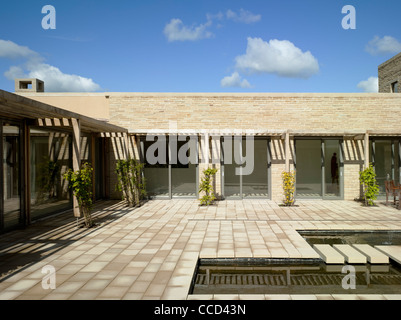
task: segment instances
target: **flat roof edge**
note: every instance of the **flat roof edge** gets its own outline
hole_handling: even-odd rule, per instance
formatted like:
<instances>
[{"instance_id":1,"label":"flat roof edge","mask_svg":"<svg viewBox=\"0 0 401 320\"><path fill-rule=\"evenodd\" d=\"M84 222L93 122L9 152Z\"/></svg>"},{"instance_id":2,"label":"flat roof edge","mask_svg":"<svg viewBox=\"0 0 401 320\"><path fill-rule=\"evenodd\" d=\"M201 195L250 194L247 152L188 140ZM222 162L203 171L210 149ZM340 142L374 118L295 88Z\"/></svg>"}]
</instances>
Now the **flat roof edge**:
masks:
<instances>
[{"instance_id":1,"label":"flat roof edge","mask_svg":"<svg viewBox=\"0 0 401 320\"><path fill-rule=\"evenodd\" d=\"M108 122L106 122L85 116L81 114L70 111L44 103L21 95L17 93L12 93L0 89L0 103L7 105L8 102L16 104L20 104L29 109L25 110L25 114L23 118L35 119L46 118L75 118L83 122L83 125L94 130L95 129L99 132L105 131L116 132L128 132L128 130ZM16 110L11 114L18 116L20 112Z\"/></svg>"},{"instance_id":2,"label":"flat roof edge","mask_svg":"<svg viewBox=\"0 0 401 320\"><path fill-rule=\"evenodd\" d=\"M331 92L327 93L313 92L300 92L296 93L286 92L109 92L89 93L81 92L83 93L75 92L74 93L68 92L62 93L46 92L42 93L30 92L18 93L18 95L26 97L102 97L109 98L107 97L128 96L207 96L215 96L228 97L232 96L237 97L326 97L324 96L333 97L370 97L389 96L394 97L394 95L389 93L365 93L361 92L349 93L340 93Z\"/></svg>"}]
</instances>

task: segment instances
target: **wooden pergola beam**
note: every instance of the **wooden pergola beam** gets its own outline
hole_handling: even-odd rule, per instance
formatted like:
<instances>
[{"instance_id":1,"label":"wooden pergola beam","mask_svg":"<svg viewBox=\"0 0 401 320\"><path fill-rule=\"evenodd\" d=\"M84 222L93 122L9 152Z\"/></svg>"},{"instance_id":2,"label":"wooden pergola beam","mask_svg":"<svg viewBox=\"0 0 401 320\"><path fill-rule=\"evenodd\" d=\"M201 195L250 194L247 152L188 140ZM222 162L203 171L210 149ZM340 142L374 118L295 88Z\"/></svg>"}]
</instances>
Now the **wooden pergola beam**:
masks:
<instances>
[{"instance_id":1,"label":"wooden pergola beam","mask_svg":"<svg viewBox=\"0 0 401 320\"><path fill-rule=\"evenodd\" d=\"M72 157L73 167L73 171L78 171L80 168L81 164L81 160L80 153L81 155L80 145L81 129L79 120L75 118L71 119L73 132L73 148ZM75 217L81 217L81 213L79 207L78 201L74 195L73 197L73 212Z\"/></svg>"},{"instance_id":2,"label":"wooden pergola beam","mask_svg":"<svg viewBox=\"0 0 401 320\"><path fill-rule=\"evenodd\" d=\"M355 135L353 138L353 140L363 140L365 138L365 134L357 134L359 135Z\"/></svg>"},{"instance_id":3,"label":"wooden pergola beam","mask_svg":"<svg viewBox=\"0 0 401 320\"><path fill-rule=\"evenodd\" d=\"M366 132L364 136L364 167L365 169L369 167L369 132Z\"/></svg>"},{"instance_id":4,"label":"wooden pergola beam","mask_svg":"<svg viewBox=\"0 0 401 320\"><path fill-rule=\"evenodd\" d=\"M288 131L285 134L285 171L288 172L290 171L290 135Z\"/></svg>"}]
</instances>

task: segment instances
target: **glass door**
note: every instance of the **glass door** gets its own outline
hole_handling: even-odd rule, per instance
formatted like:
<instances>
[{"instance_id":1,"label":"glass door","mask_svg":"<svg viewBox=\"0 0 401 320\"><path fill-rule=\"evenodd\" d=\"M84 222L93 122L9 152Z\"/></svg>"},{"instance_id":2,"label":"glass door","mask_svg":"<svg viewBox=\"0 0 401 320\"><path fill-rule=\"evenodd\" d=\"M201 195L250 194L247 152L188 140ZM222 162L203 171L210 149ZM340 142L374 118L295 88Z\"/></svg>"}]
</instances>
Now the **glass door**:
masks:
<instances>
[{"instance_id":1,"label":"glass door","mask_svg":"<svg viewBox=\"0 0 401 320\"><path fill-rule=\"evenodd\" d=\"M386 193L385 188L385 180L393 180L397 185L400 181L400 173L399 148L400 148L398 140L382 139L372 139L370 142L370 160L373 164L375 170L377 183L379 186L379 197L385 197Z\"/></svg>"},{"instance_id":2,"label":"glass door","mask_svg":"<svg viewBox=\"0 0 401 320\"><path fill-rule=\"evenodd\" d=\"M157 137L155 142L149 141L144 140L142 145L145 165L144 168L144 174L146 181L146 187L148 196L152 198L155 197L170 197L169 182L169 167L168 163L167 140L165 137Z\"/></svg>"},{"instance_id":3,"label":"glass door","mask_svg":"<svg viewBox=\"0 0 401 320\"><path fill-rule=\"evenodd\" d=\"M296 192L297 198L324 199L342 199L343 166L342 145L341 140L337 139L298 139L296 142Z\"/></svg>"},{"instance_id":4,"label":"glass door","mask_svg":"<svg viewBox=\"0 0 401 320\"><path fill-rule=\"evenodd\" d=\"M268 166L269 160L268 146L269 140L265 138L259 139L252 137L253 141L248 143L243 137L224 137L222 141L222 170L223 194L225 198L235 198L239 199L248 198L268 198L269 194L268 175Z\"/></svg>"},{"instance_id":5,"label":"glass door","mask_svg":"<svg viewBox=\"0 0 401 320\"><path fill-rule=\"evenodd\" d=\"M196 159L195 153L197 149L197 144L195 139L191 140L190 137L186 137L186 141L177 141L176 157L174 157L175 163L171 165L171 189L172 197L190 197L192 198L197 196L197 166L196 161L189 161ZM175 152L172 149L171 152Z\"/></svg>"},{"instance_id":6,"label":"glass door","mask_svg":"<svg viewBox=\"0 0 401 320\"><path fill-rule=\"evenodd\" d=\"M321 139L317 140L296 140L296 195L300 198L318 198L322 197L322 160Z\"/></svg>"},{"instance_id":7,"label":"glass door","mask_svg":"<svg viewBox=\"0 0 401 320\"><path fill-rule=\"evenodd\" d=\"M323 169L324 170L323 174L324 178L323 189L323 198L328 199L337 199L341 197L341 184L343 172L342 171L342 162L343 164L341 145L340 140L323 140L323 160L324 164Z\"/></svg>"},{"instance_id":8,"label":"glass door","mask_svg":"<svg viewBox=\"0 0 401 320\"><path fill-rule=\"evenodd\" d=\"M198 144L197 137L172 137L158 136L153 139L148 140L142 139L141 144L143 160L145 164L144 171L147 193L150 198L160 198L169 199L178 197L181 198L196 198L198 194L198 167L197 152Z\"/></svg>"},{"instance_id":9,"label":"glass door","mask_svg":"<svg viewBox=\"0 0 401 320\"><path fill-rule=\"evenodd\" d=\"M66 132L60 132L38 128L31 128L30 129L30 183L31 219L34 220L44 216L72 208L72 197L66 181L62 176L72 165L72 140L70 134Z\"/></svg>"},{"instance_id":10,"label":"glass door","mask_svg":"<svg viewBox=\"0 0 401 320\"><path fill-rule=\"evenodd\" d=\"M224 189L223 193L225 198L241 198L242 194L241 185L241 175L237 174L236 168L238 172L239 165L235 162L240 162L240 157L238 155L242 155L242 138L240 139L232 137L224 137L222 147L222 158L223 162L222 167L222 173L224 184ZM235 152L237 152L237 157L237 161L235 158Z\"/></svg>"},{"instance_id":11,"label":"glass door","mask_svg":"<svg viewBox=\"0 0 401 320\"><path fill-rule=\"evenodd\" d=\"M19 224L23 223L21 215L21 156L20 152L21 148L21 140L20 127L6 122L2 125L2 161L3 165L2 169L3 183L3 190L2 194L3 204L3 228L7 228L19 225Z\"/></svg>"},{"instance_id":12,"label":"glass door","mask_svg":"<svg viewBox=\"0 0 401 320\"><path fill-rule=\"evenodd\" d=\"M248 174L242 176L242 191L243 197L259 197L268 198L268 141L265 139L254 139L254 155L253 168L252 173ZM243 149L247 148L246 147L246 141L242 140Z\"/></svg>"}]
</instances>

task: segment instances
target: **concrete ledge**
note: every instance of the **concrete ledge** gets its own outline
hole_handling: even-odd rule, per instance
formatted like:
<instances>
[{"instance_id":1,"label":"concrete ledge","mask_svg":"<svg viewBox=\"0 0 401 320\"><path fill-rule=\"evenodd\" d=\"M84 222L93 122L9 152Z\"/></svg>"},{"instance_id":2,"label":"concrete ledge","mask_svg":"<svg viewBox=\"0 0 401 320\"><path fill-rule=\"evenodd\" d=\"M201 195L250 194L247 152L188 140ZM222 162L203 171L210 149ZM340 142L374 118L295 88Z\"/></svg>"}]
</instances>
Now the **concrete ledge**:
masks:
<instances>
[{"instance_id":1,"label":"concrete ledge","mask_svg":"<svg viewBox=\"0 0 401 320\"><path fill-rule=\"evenodd\" d=\"M352 244L353 247L360 252L366 256L369 263L374 264L389 264L389 257L380 251L367 244Z\"/></svg>"},{"instance_id":2,"label":"concrete ledge","mask_svg":"<svg viewBox=\"0 0 401 320\"><path fill-rule=\"evenodd\" d=\"M390 246L382 245L377 245L374 247L390 257L392 259L401 264L401 246L394 246L388 245Z\"/></svg>"},{"instance_id":3,"label":"concrete ledge","mask_svg":"<svg viewBox=\"0 0 401 320\"><path fill-rule=\"evenodd\" d=\"M328 244L316 244L312 246L315 250L320 256L325 263L330 264L343 264L344 262L344 256Z\"/></svg>"},{"instance_id":4,"label":"concrete ledge","mask_svg":"<svg viewBox=\"0 0 401 320\"><path fill-rule=\"evenodd\" d=\"M361 253L357 250L349 245L345 244L334 244L333 247L335 249L341 254L344 256L346 261L351 264L364 264L368 261L367 260L366 256Z\"/></svg>"}]
</instances>

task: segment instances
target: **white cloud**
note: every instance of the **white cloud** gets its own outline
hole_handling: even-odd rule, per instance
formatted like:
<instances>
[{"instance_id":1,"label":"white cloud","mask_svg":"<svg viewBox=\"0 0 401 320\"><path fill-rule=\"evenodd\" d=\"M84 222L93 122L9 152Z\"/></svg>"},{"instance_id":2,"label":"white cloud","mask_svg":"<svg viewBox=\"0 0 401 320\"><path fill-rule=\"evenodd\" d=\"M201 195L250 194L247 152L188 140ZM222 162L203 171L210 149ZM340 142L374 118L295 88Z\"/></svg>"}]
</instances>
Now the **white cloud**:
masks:
<instances>
[{"instance_id":1,"label":"white cloud","mask_svg":"<svg viewBox=\"0 0 401 320\"><path fill-rule=\"evenodd\" d=\"M196 41L196 40L212 38L215 35L210 30L213 24L213 21L231 20L237 22L249 24L259 21L261 18L261 14L257 15L241 8L237 13L228 8L225 14L221 11L215 14L209 13L206 14L206 22L202 24L189 26L184 24L182 20L177 18L171 19L165 26L163 32L169 42L180 41ZM221 28L222 24L217 24L217 28Z\"/></svg>"},{"instance_id":2,"label":"white cloud","mask_svg":"<svg viewBox=\"0 0 401 320\"><path fill-rule=\"evenodd\" d=\"M207 20L223 20L224 16L225 15L221 12L216 13L218 14L213 14L207 13L206 18L207 16Z\"/></svg>"},{"instance_id":3,"label":"white cloud","mask_svg":"<svg viewBox=\"0 0 401 320\"><path fill-rule=\"evenodd\" d=\"M17 58L23 58L27 61L21 66L11 66L4 74L6 78L13 80L16 78L37 78L45 82L45 90L48 92L85 92L98 91L102 88L91 79L77 75L64 73L58 68L45 63L43 57L38 53L32 50L27 47L21 46L11 41L0 40L0 58L6 58L10 59Z\"/></svg>"},{"instance_id":4,"label":"white cloud","mask_svg":"<svg viewBox=\"0 0 401 320\"><path fill-rule=\"evenodd\" d=\"M37 78L43 80L45 84L45 90L48 92L87 92L98 91L102 88L91 79L72 74L63 73L59 68L43 63L27 63L26 68L28 73L24 74L22 68L13 66L4 75L11 80L18 78Z\"/></svg>"},{"instance_id":5,"label":"white cloud","mask_svg":"<svg viewBox=\"0 0 401 320\"><path fill-rule=\"evenodd\" d=\"M241 80L241 77L238 72L234 72L231 76L228 76L224 77L221 81L221 86L224 87L232 87L249 88L251 87L249 82L245 79Z\"/></svg>"},{"instance_id":6,"label":"white cloud","mask_svg":"<svg viewBox=\"0 0 401 320\"><path fill-rule=\"evenodd\" d=\"M396 39L390 36L385 36L382 38L378 37L380 36L375 36L367 45L365 49L369 53L373 55L381 55L392 54L401 52L401 43Z\"/></svg>"},{"instance_id":7,"label":"white cloud","mask_svg":"<svg viewBox=\"0 0 401 320\"><path fill-rule=\"evenodd\" d=\"M370 77L366 80L362 81L358 83L357 87L363 90L364 92L369 93L377 93L378 91L378 78L376 77Z\"/></svg>"},{"instance_id":8,"label":"white cloud","mask_svg":"<svg viewBox=\"0 0 401 320\"><path fill-rule=\"evenodd\" d=\"M205 24L201 24L198 26L193 26L189 27L184 25L180 19L171 19L171 21L166 25L164 29L164 33L167 38L169 42L178 41L195 41L200 39L209 38L213 37L213 33L206 29L212 25L212 21L208 20Z\"/></svg>"},{"instance_id":9,"label":"white cloud","mask_svg":"<svg viewBox=\"0 0 401 320\"><path fill-rule=\"evenodd\" d=\"M16 66L11 66L8 71L7 71L4 73L5 77L11 80L13 80L17 78L26 78L26 75L22 67Z\"/></svg>"},{"instance_id":10,"label":"white cloud","mask_svg":"<svg viewBox=\"0 0 401 320\"><path fill-rule=\"evenodd\" d=\"M25 46L21 46L13 42L8 40L4 40L0 39L0 58L16 59L17 58L26 58L31 59L38 58L39 60L40 55L34 51Z\"/></svg>"},{"instance_id":11,"label":"white cloud","mask_svg":"<svg viewBox=\"0 0 401 320\"><path fill-rule=\"evenodd\" d=\"M236 69L247 71L250 73L269 73L278 75L283 77L300 78L308 78L315 74L317 74L319 70L319 65L317 60L309 51L303 52L290 41L273 39L268 42L264 41L260 38L248 38L246 54L236 57Z\"/></svg>"},{"instance_id":12,"label":"white cloud","mask_svg":"<svg viewBox=\"0 0 401 320\"><path fill-rule=\"evenodd\" d=\"M226 15L227 19L237 22L247 23L248 24L257 22L261 20L261 14L257 15L250 12L246 10L242 9L239 10L239 13L235 12L230 9L226 11Z\"/></svg>"}]
</instances>

